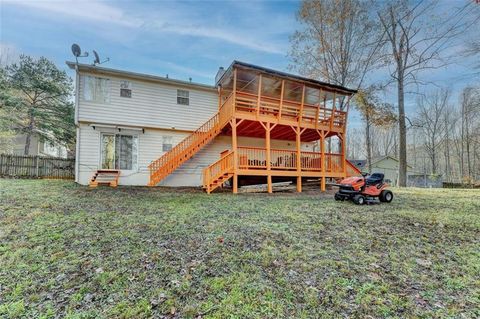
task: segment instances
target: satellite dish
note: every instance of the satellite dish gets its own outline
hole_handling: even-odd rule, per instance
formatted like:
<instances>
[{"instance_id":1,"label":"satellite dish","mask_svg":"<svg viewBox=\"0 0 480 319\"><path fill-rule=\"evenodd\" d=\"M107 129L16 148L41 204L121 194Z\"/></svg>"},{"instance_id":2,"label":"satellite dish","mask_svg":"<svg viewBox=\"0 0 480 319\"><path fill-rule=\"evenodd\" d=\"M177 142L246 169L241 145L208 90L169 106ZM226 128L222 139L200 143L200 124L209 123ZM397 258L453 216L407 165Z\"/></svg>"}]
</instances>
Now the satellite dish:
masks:
<instances>
[{"instance_id":1,"label":"satellite dish","mask_svg":"<svg viewBox=\"0 0 480 319\"><path fill-rule=\"evenodd\" d=\"M71 48L72 52L75 57L79 57L81 54L81 49L79 45L75 43L73 44L72 44Z\"/></svg>"},{"instance_id":2,"label":"satellite dish","mask_svg":"<svg viewBox=\"0 0 480 319\"><path fill-rule=\"evenodd\" d=\"M100 64L100 59L98 54L94 49L93 51L94 57L95 57L94 61L94 65L96 64Z\"/></svg>"},{"instance_id":3,"label":"satellite dish","mask_svg":"<svg viewBox=\"0 0 480 319\"><path fill-rule=\"evenodd\" d=\"M84 52L82 56L82 54L80 46L78 44L74 43L71 47L71 50L76 59L77 65L78 63L78 58L81 57L88 57L88 52Z\"/></svg>"},{"instance_id":4,"label":"satellite dish","mask_svg":"<svg viewBox=\"0 0 480 319\"><path fill-rule=\"evenodd\" d=\"M100 61L100 58L98 53L94 50L92 50L94 55L94 60L93 64L94 66L98 64L102 64L109 61L109 60L108 56L107 59L103 61Z\"/></svg>"}]
</instances>

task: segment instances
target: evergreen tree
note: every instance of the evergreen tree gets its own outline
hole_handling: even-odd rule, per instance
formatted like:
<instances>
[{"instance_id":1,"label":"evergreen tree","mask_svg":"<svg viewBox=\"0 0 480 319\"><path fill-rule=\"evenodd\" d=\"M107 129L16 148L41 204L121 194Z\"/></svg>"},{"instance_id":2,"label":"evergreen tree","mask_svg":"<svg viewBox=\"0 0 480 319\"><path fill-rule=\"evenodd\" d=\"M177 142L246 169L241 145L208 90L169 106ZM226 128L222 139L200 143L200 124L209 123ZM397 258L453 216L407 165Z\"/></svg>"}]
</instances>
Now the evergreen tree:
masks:
<instances>
[{"instance_id":1,"label":"evergreen tree","mask_svg":"<svg viewBox=\"0 0 480 319\"><path fill-rule=\"evenodd\" d=\"M5 112L9 114L12 129L18 134L24 134L26 138L24 154L28 155L32 136L36 134L43 140L62 144L68 147L74 143L75 136L74 113L72 98L73 85L71 80L65 72L60 70L50 61L44 57L35 60L31 56L21 55L18 63L14 63L6 67L4 77L4 88L0 97L1 103Z\"/></svg>"}]
</instances>

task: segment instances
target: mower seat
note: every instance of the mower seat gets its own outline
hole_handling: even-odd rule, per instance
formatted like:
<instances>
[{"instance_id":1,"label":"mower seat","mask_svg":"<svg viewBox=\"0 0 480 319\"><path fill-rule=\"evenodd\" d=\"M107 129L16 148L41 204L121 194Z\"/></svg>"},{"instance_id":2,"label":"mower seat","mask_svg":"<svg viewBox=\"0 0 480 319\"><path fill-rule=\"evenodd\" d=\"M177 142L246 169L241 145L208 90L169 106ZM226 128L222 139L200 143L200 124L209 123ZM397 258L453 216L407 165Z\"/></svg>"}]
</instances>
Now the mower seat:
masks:
<instances>
[{"instance_id":1,"label":"mower seat","mask_svg":"<svg viewBox=\"0 0 480 319\"><path fill-rule=\"evenodd\" d=\"M365 181L366 183L366 185L373 185L382 184L384 179L384 174L382 173L373 173L373 174L367 177Z\"/></svg>"}]
</instances>

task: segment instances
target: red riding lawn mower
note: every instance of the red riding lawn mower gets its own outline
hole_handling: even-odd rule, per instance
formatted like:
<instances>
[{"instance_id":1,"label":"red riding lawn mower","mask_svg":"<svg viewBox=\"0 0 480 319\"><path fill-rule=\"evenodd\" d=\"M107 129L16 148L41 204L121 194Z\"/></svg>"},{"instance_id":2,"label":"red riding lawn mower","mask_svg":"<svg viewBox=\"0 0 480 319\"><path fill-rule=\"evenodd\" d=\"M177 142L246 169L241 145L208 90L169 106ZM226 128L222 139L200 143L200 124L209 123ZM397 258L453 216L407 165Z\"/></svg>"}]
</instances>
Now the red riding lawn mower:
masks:
<instances>
[{"instance_id":1,"label":"red riding lawn mower","mask_svg":"<svg viewBox=\"0 0 480 319\"><path fill-rule=\"evenodd\" d=\"M349 177L341 181L340 184L335 184L335 186L339 187L339 191L335 193L334 199L338 201L350 200L359 205L377 203L377 197L380 202L385 202L390 203L393 199L393 194L390 190L386 189L389 185L384 182L384 174L380 173L373 173L372 175L362 174L362 177Z\"/></svg>"}]
</instances>

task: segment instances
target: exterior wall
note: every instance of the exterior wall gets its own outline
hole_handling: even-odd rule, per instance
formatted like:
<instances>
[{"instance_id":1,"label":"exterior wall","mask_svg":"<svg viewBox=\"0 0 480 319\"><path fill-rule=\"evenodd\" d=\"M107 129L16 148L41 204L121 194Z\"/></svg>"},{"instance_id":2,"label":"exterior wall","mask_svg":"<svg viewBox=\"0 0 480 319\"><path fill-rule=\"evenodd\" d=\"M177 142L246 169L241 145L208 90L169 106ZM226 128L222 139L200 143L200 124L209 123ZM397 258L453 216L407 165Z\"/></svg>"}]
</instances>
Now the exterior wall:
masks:
<instances>
[{"instance_id":1,"label":"exterior wall","mask_svg":"<svg viewBox=\"0 0 480 319\"><path fill-rule=\"evenodd\" d=\"M172 136L174 146L191 133L168 130L145 129L145 131L122 129L123 134L138 135L138 169L134 171L122 170L119 182L120 185L138 185L143 186L147 185L149 178L148 164L164 154L162 148L163 136ZM201 150L160 183L161 186L201 186L203 179L203 169L219 159L221 152L231 148L231 136L217 136L212 142ZM101 168L101 133L112 133L119 132L111 128L96 125L95 129L90 125L81 123L79 127L79 136L78 140L79 154L77 163L78 167L78 183L87 185L95 171ZM243 137L239 137L239 146L264 147L265 143L264 139ZM272 148L295 149L295 143L290 141L271 140ZM313 144L307 143L301 146L303 150L312 151Z\"/></svg>"},{"instance_id":2,"label":"exterior wall","mask_svg":"<svg viewBox=\"0 0 480 319\"><path fill-rule=\"evenodd\" d=\"M67 158L67 151L66 147L59 145L51 145L47 142L42 142L37 135L32 135L30 143L29 151L29 155L49 156ZM14 146L13 153L17 155L24 155L24 151L26 139L26 135L17 135L14 140Z\"/></svg>"},{"instance_id":3,"label":"exterior wall","mask_svg":"<svg viewBox=\"0 0 480 319\"><path fill-rule=\"evenodd\" d=\"M372 164L372 167L371 172L374 173L382 173L385 175L385 179L391 180L390 181L392 185L397 185L398 178L399 162L391 158L386 158L384 159L379 161ZM407 171L407 175L409 175L414 172L412 172L409 168Z\"/></svg>"},{"instance_id":4,"label":"exterior wall","mask_svg":"<svg viewBox=\"0 0 480 319\"><path fill-rule=\"evenodd\" d=\"M24 155L24 152L26 140L26 136L24 135L19 135L14 138L14 144L13 153L17 155ZM31 138L29 150L29 154L27 155L38 155L39 148L39 144L38 137L34 134Z\"/></svg>"},{"instance_id":5,"label":"exterior wall","mask_svg":"<svg viewBox=\"0 0 480 319\"><path fill-rule=\"evenodd\" d=\"M168 84L130 79L105 75L82 73L79 82L78 114L77 118L78 122L85 122L156 128L186 130L194 131L216 113L218 109L218 97L216 89L199 88L192 86L183 86L179 84ZM84 100L84 81L85 75L109 79L109 103L102 103ZM190 105L177 105L177 89L189 90ZM120 96L120 86L122 79L130 82L132 86L132 97L128 98Z\"/></svg>"}]
</instances>

